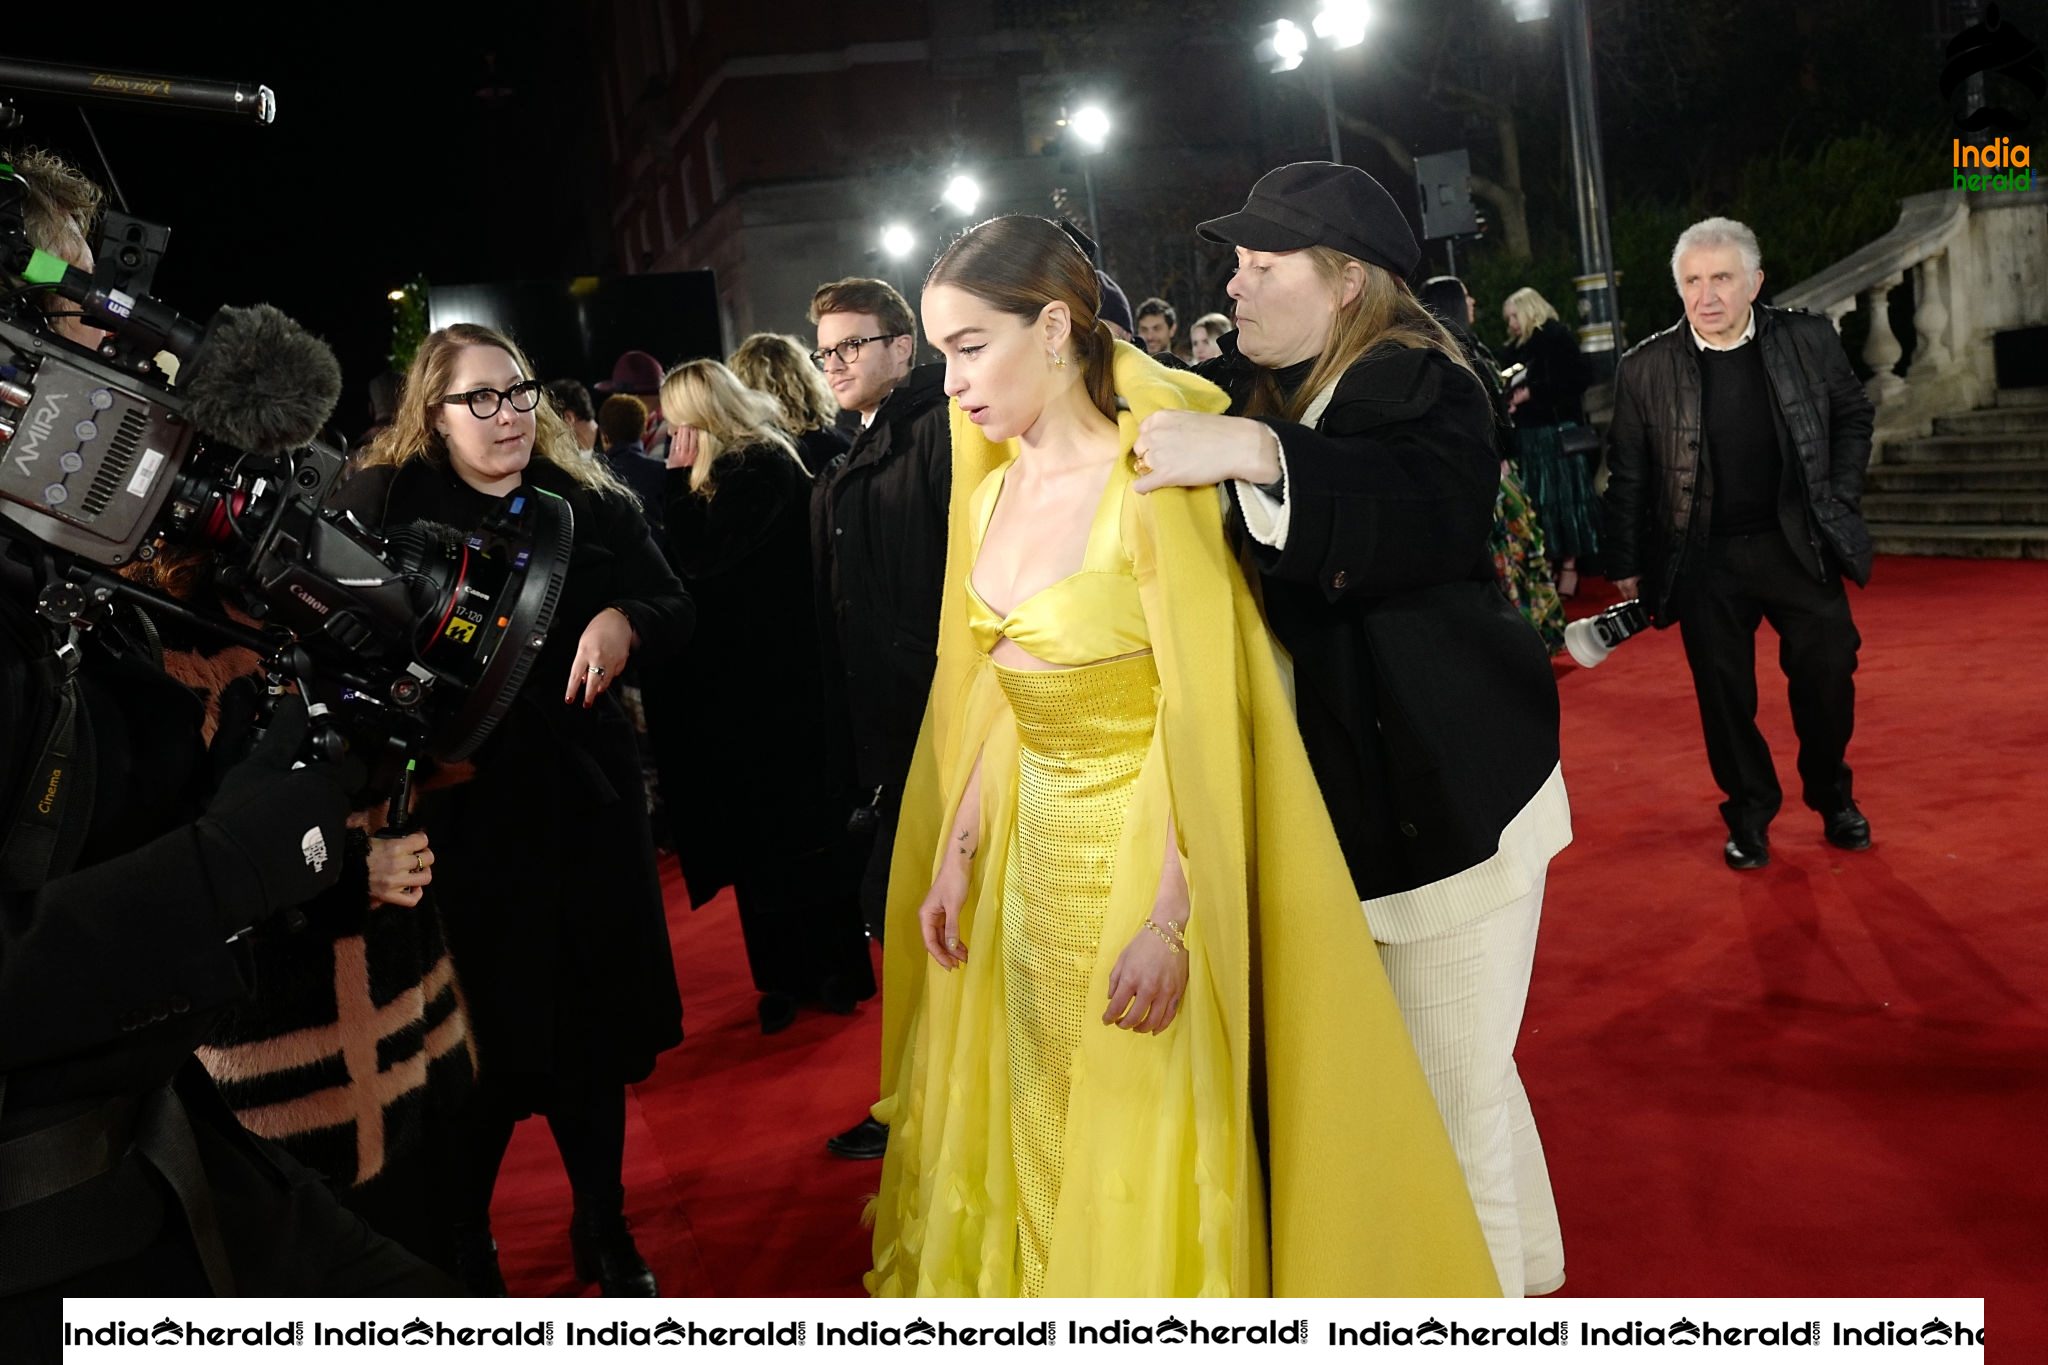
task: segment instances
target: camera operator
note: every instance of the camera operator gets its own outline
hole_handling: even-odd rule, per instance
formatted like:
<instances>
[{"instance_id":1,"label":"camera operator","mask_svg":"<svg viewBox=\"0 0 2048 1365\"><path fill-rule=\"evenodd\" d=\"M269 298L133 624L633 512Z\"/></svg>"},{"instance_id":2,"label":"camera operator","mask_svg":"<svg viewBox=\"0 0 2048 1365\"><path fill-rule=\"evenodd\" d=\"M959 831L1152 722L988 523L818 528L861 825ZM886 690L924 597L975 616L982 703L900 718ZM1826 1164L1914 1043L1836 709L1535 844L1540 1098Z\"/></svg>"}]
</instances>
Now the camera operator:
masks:
<instances>
[{"instance_id":1,"label":"camera operator","mask_svg":"<svg viewBox=\"0 0 2048 1365\"><path fill-rule=\"evenodd\" d=\"M0 792L10 816L0 857L0 1356L36 1360L52 1353L64 1296L252 1294L446 1294L455 1286L340 1208L313 1174L236 1124L191 1053L249 986L248 956L230 939L333 885L339 873L349 801L335 770L319 763L293 767L308 722L304 705L287 696L252 753L214 780L194 699L158 667L153 626L130 608L69 643L34 613L36 543L11 527L0 535ZM54 157L32 152L9 160L26 190L26 231L35 245L83 266L98 190ZM90 346L100 340L59 304L47 310L57 333Z\"/></svg>"}]
</instances>

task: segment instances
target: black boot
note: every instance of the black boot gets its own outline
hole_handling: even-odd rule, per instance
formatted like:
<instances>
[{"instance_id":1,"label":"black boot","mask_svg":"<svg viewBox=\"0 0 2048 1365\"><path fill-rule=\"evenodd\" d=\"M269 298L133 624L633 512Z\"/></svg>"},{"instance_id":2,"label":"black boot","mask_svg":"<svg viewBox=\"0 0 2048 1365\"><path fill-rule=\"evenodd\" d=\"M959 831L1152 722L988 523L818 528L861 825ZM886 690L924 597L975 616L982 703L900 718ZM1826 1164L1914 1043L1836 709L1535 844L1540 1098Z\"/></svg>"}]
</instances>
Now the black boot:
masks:
<instances>
[{"instance_id":1,"label":"black boot","mask_svg":"<svg viewBox=\"0 0 2048 1365\"><path fill-rule=\"evenodd\" d=\"M487 1220L457 1224L453 1231L455 1263L457 1277L471 1297L508 1297L508 1290L500 1269L496 1245Z\"/></svg>"},{"instance_id":2,"label":"black boot","mask_svg":"<svg viewBox=\"0 0 2048 1365\"><path fill-rule=\"evenodd\" d=\"M573 1217L570 1231L573 1269L580 1282L599 1284L603 1297L660 1297L655 1277L635 1245L622 1212L594 1215L579 1211Z\"/></svg>"}]
</instances>

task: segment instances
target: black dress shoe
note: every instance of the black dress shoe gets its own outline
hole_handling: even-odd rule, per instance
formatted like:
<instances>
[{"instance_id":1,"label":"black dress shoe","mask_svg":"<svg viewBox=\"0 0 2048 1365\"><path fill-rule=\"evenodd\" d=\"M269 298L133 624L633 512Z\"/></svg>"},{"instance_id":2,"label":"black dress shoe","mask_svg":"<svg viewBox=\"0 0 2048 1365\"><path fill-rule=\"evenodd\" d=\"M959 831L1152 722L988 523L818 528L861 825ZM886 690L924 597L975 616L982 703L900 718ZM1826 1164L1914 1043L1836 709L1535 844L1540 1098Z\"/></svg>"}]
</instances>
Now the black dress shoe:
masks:
<instances>
[{"instance_id":1,"label":"black dress shoe","mask_svg":"<svg viewBox=\"0 0 2048 1365\"><path fill-rule=\"evenodd\" d=\"M457 1278L471 1297L508 1297L508 1290L500 1269L496 1245L487 1222L459 1225L454 1232L454 1250Z\"/></svg>"},{"instance_id":2,"label":"black dress shoe","mask_svg":"<svg viewBox=\"0 0 2048 1365\"><path fill-rule=\"evenodd\" d=\"M1830 844L1842 849L1852 851L1867 850L1871 845L1871 834L1869 822L1853 803L1827 817L1825 823L1825 837Z\"/></svg>"},{"instance_id":3,"label":"black dress shoe","mask_svg":"<svg viewBox=\"0 0 2048 1365\"><path fill-rule=\"evenodd\" d=\"M788 1029L795 1021L798 1013L797 1001L792 997L782 992L769 992L761 997L757 1005L757 1015L762 1035L772 1035Z\"/></svg>"},{"instance_id":4,"label":"black dress shoe","mask_svg":"<svg viewBox=\"0 0 2048 1365\"><path fill-rule=\"evenodd\" d=\"M889 1131L887 1126L869 1116L849 1130L827 1140L826 1147L829 1152L843 1158L853 1160L873 1160L882 1158L885 1154Z\"/></svg>"},{"instance_id":5,"label":"black dress shoe","mask_svg":"<svg viewBox=\"0 0 2048 1365\"><path fill-rule=\"evenodd\" d=\"M1739 832L1732 833L1723 847L1724 860L1732 870L1753 870L1768 866L1770 859L1767 837Z\"/></svg>"},{"instance_id":6,"label":"black dress shoe","mask_svg":"<svg viewBox=\"0 0 2048 1365\"><path fill-rule=\"evenodd\" d=\"M579 1213L571 1222L572 1267L579 1281L597 1284L605 1297L660 1297L655 1277L634 1243L624 1215L615 1214L604 1217L587 1217Z\"/></svg>"}]
</instances>

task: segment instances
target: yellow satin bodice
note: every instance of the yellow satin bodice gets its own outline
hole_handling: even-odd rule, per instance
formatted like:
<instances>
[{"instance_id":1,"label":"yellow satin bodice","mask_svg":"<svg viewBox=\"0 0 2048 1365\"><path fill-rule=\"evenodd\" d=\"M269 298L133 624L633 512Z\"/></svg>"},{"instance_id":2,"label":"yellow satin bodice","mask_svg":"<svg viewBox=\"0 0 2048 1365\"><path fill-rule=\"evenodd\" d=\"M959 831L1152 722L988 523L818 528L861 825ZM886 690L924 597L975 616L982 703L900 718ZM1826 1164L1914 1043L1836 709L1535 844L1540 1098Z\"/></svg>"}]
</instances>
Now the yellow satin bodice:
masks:
<instances>
[{"instance_id":1,"label":"yellow satin bodice","mask_svg":"<svg viewBox=\"0 0 2048 1365\"><path fill-rule=\"evenodd\" d=\"M978 562L981 546L1014 459L993 470L976 489L971 504L972 527L965 596L969 629L982 654L990 654L1004 637L1038 660L1058 667L1076 667L1149 650L1151 643L1130 552L1122 540L1123 506L1134 472L1128 457L1118 459L1095 512L1081 569L1022 600L1006 616L992 609L974 585L972 565Z\"/></svg>"}]
</instances>

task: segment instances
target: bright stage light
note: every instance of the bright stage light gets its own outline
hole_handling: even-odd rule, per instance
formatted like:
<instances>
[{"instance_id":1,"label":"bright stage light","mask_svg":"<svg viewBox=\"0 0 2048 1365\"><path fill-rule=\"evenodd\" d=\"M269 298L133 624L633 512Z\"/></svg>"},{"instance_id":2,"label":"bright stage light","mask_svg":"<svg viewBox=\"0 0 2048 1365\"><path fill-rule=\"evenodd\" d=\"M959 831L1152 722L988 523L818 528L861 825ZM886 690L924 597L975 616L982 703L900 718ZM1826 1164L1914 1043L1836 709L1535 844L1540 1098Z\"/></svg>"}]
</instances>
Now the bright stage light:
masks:
<instances>
[{"instance_id":1,"label":"bright stage light","mask_svg":"<svg viewBox=\"0 0 2048 1365\"><path fill-rule=\"evenodd\" d=\"M1106 142L1111 126L1109 115L1100 105L1091 104L1082 107L1070 116L1069 125L1077 137L1092 150L1099 150Z\"/></svg>"},{"instance_id":2,"label":"bright stage light","mask_svg":"<svg viewBox=\"0 0 2048 1365\"><path fill-rule=\"evenodd\" d=\"M1362 43L1373 15L1372 6L1365 0L1324 0L1313 22L1314 33L1339 50Z\"/></svg>"},{"instance_id":3,"label":"bright stage light","mask_svg":"<svg viewBox=\"0 0 2048 1365\"><path fill-rule=\"evenodd\" d=\"M909 255L916 246L916 238L908 227L900 223L893 223L886 226L881 233L880 245L885 254L894 259L901 259Z\"/></svg>"},{"instance_id":4,"label":"bright stage light","mask_svg":"<svg viewBox=\"0 0 2048 1365\"><path fill-rule=\"evenodd\" d=\"M955 174L947 184L942 195L944 202L963 215L972 215L981 199L981 187L973 178L965 174Z\"/></svg>"}]
</instances>

